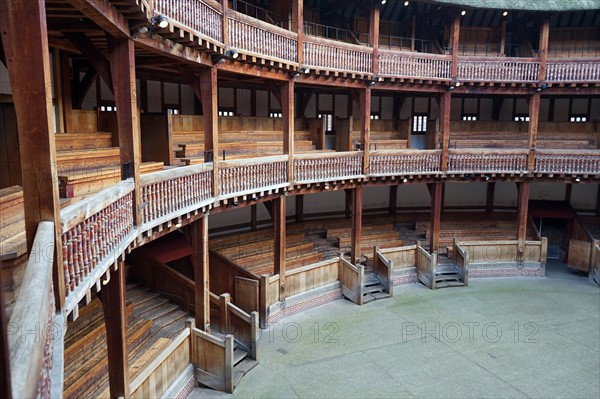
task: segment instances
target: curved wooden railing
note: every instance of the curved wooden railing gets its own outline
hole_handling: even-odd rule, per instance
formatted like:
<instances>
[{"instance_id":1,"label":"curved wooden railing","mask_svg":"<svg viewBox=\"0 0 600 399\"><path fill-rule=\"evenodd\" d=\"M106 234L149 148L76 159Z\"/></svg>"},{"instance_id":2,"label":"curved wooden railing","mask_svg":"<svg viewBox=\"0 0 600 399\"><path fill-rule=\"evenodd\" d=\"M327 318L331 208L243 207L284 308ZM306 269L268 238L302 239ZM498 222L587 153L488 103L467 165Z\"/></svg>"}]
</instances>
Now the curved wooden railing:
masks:
<instances>
[{"instance_id":1,"label":"curved wooden railing","mask_svg":"<svg viewBox=\"0 0 600 399\"><path fill-rule=\"evenodd\" d=\"M219 179L220 185L219 192L221 196L226 196L230 194L243 195L264 191L284 186L288 184L287 168L288 168L288 155L279 155L267 157L235 160L219 162Z\"/></svg>"},{"instance_id":2,"label":"curved wooden railing","mask_svg":"<svg viewBox=\"0 0 600 399\"><path fill-rule=\"evenodd\" d=\"M556 174L598 174L600 170L600 150L580 151L558 150L538 150L536 154L535 169L535 173Z\"/></svg>"},{"instance_id":3,"label":"curved wooden railing","mask_svg":"<svg viewBox=\"0 0 600 399\"><path fill-rule=\"evenodd\" d=\"M363 156L363 152L338 152L334 153L299 154L294 156L294 172L295 182L323 182L353 178L355 178L363 175L362 170Z\"/></svg>"},{"instance_id":4,"label":"curved wooden railing","mask_svg":"<svg viewBox=\"0 0 600 399\"><path fill-rule=\"evenodd\" d=\"M153 0L154 11L166 16L171 19L170 23L184 28L187 27L207 38L211 39L218 43L223 44L223 16L222 12L199 0Z\"/></svg>"},{"instance_id":5,"label":"curved wooden railing","mask_svg":"<svg viewBox=\"0 0 600 399\"><path fill-rule=\"evenodd\" d=\"M448 80L452 80L452 57L449 55L443 55L423 53L406 52L380 49L378 58L379 62L379 75L386 77L395 77L421 79Z\"/></svg>"},{"instance_id":6,"label":"curved wooden railing","mask_svg":"<svg viewBox=\"0 0 600 399\"><path fill-rule=\"evenodd\" d=\"M368 74L372 73L372 64L373 50L369 47L340 42L328 39L306 36L303 43L303 49L304 65L320 70L328 70L355 73Z\"/></svg>"},{"instance_id":7,"label":"curved wooden railing","mask_svg":"<svg viewBox=\"0 0 600 399\"><path fill-rule=\"evenodd\" d=\"M539 80L539 59L516 58L496 57L458 57L458 74L457 79L463 81L508 82L531 83Z\"/></svg>"},{"instance_id":8,"label":"curved wooden railing","mask_svg":"<svg viewBox=\"0 0 600 399\"><path fill-rule=\"evenodd\" d=\"M441 166L441 150L380 150L370 153L369 175L383 176L402 175L433 175L441 173L440 164Z\"/></svg>"},{"instance_id":9,"label":"curved wooden railing","mask_svg":"<svg viewBox=\"0 0 600 399\"><path fill-rule=\"evenodd\" d=\"M448 173L496 173L519 174L527 173L528 150L509 150L499 149L491 150L469 149L451 149L448 153Z\"/></svg>"},{"instance_id":10,"label":"curved wooden railing","mask_svg":"<svg viewBox=\"0 0 600 399\"><path fill-rule=\"evenodd\" d=\"M596 59L587 59L575 60L571 59L567 60L562 59L560 60L549 60L547 64L546 77L546 81L554 83L565 82L596 82L600 80L600 61Z\"/></svg>"}]
</instances>

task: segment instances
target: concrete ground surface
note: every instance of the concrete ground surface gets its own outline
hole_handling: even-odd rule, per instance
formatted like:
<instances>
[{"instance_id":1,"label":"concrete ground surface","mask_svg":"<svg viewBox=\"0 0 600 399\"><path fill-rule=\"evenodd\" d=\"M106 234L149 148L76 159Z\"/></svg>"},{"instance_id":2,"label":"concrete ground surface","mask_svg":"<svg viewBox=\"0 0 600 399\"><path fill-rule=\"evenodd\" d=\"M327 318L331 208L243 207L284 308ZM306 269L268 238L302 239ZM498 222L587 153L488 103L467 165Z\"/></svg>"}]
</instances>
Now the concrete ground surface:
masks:
<instances>
[{"instance_id":1,"label":"concrete ground surface","mask_svg":"<svg viewBox=\"0 0 600 399\"><path fill-rule=\"evenodd\" d=\"M260 341L260 364L245 377L232 395L201 388L194 389L189 398L224 397L257 398L498 398L600 398L600 289L585 277L569 271L558 263L549 262L547 278L517 278L471 279L468 287L448 288L432 291L418 284L395 287L393 298L375 301L360 307L346 300L339 300L284 319L278 325L263 331Z\"/></svg>"}]
</instances>

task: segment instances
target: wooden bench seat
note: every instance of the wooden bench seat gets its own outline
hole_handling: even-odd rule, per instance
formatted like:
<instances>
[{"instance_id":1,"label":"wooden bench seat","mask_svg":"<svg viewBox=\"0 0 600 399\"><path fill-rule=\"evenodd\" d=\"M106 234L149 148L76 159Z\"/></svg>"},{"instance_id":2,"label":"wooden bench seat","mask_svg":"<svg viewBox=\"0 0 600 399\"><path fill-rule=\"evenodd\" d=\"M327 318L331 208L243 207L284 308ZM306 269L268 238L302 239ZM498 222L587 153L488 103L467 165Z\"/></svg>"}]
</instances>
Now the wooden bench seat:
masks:
<instances>
[{"instance_id":1,"label":"wooden bench seat","mask_svg":"<svg viewBox=\"0 0 600 399\"><path fill-rule=\"evenodd\" d=\"M397 241L399 237L398 232L382 232L384 233L369 234L361 236L361 245L375 245L389 241ZM341 237L339 243L339 248L347 248L351 246L352 236L348 236L346 237Z\"/></svg>"},{"instance_id":2,"label":"wooden bench seat","mask_svg":"<svg viewBox=\"0 0 600 399\"><path fill-rule=\"evenodd\" d=\"M268 252L272 252L274 248L274 239L268 239L251 243L246 243L225 248L221 248L218 252L222 255L234 259L251 254L258 254ZM312 247L313 243L308 241L305 241L304 234L296 234L286 237L286 246L288 249L297 245L308 245L308 248Z\"/></svg>"},{"instance_id":3,"label":"wooden bench seat","mask_svg":"<svg viewBox=\"0 0 600 399\"><path fill-rule=\"evenodd\" d=\"M390 139L382 140L376 139L378 140L372 140L370 144L371 149L376 150L375 149L379 150L388 149L404 149L408 147L408 141L405 139Z\"/></svg>"},{"instance_id":4,"label":"wooden bench seat","mask_svg":"<svg viewBox=\"0 0 600 399\"><path fill-rule=\"evenodd\" d=\"M57 169L59 175L64 175L75 174L83 170L101 169L114 166L120 164L120 151L118 147L107 147L105 148L83 149L73 150L57 151L56 155Z\"/></svg>"},{"instance_id":5,"label":"wooden bench seat","mask_svg":"<svg viewBox=\"0 0 600 399\"><path fill-rule=\"evenodd\" d=\"M321 253L315 251L311 251L313 252L306 253L300 256L288 258L286 256L286 270L291 270L295 268L304 266L321 261L322 257ZM274 272L274 264L272 258L268 260L264 260L262 264L248 264L240 263L241 266L247 269L251 272L257 275L267 274L272 275Z\"/></svg>"},{"instance_id":6,"label":"wooden bench seat","mask_svg":"<svg viewBox=\"0 0 600 399\"><path fill-rule=\"evenodd\" d=\"M230 260L243 262L245 264L252 264L256 263L259 264L266 259L273 259L274 250L271 248L262 252L250 253L243 254L245 253L234 254L227 256ZM290 258L300 256L305 253L309 253L313 249L314 245L312 242L305 242L286 246L286 258Z\"/></svg>"},{"instance_id":7,"label":"wooden bench seat","mask_svg":"<svg viewBox=\"0 0 600 399\"><path fill-rule=\"evenodd\" d=\"M211 238L210 245L211 250L215 250L219 251L230 247L238 248L242 245L247 246L251 246L253 245L260 246L262 242L273 241L273 229L262 229L253 232L249 232L238 234L234 236L226 236L214 238ZM296 242L304 239L304 232L298 232L300 233L288 234L286 236L286 242Z\"/></svg>"},{"instance_id":8,"label":"wooden bench seat","mask_svg":"<svg viewBox=\"0 0 600 399\"><path fill-rule=\"evenodd\" d=\"M121 180L121 169L117 166L101 169L92 169L88 171L81 171L77 173L66 175L58 175L59 185L59 193L62 198L72 198L92 194L117 183ZM163 170L164 166L164 162L148 162L140 164L140 173L145 174Z\"/></svg>"},{"instance_id":9,"label":"wooden bench seat","mask_svg":"<svg viewBox=\"0 0 600 399\"><path fill-rule=\"evenodd\" d=\"M99 132L95 133L59 133L55 134L56 151L59 151L100 148L106 147L110 147L113 145L112 140L112 133L108 132Z\"/></svg>"}]
</instances>

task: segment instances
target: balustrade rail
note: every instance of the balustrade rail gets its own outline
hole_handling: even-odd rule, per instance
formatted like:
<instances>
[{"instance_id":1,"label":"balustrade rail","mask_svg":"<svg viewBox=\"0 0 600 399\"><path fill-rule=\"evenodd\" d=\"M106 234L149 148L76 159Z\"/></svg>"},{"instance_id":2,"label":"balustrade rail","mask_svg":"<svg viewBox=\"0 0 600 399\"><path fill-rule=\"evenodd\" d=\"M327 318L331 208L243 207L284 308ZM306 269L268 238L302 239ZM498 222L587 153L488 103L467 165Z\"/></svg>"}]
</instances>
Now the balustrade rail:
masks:
<instances>
[{"instance_id":1,"label":"balustrade rail","mask_svg":"<svg viewBox=\"0 0 600 399\"><path fill-rule=\"evenodd\" d=\"M527 168L528 150L495 150L491 151L473 150L458 150L450 149L448 156L448 173L512 173L527 173Z\"/></svg>"},{"instance_id":2,"label":"balustrade rail","mask_svg":"<svg viewBox=\"0 0 600 399\"><path fill-rule=\"evenodd\" d=\"M220 193L222 195L234 194L242 195L263 189L267 189L288 184L288 179L287 175L288 159L287 155L241 160L223 161L219 163L219 171Z\"/></svg>"},{"instance_id":3,"label":"balustrade rail","mask_svg":"<svg viewBox=\"0 0 600 399\"><path fill-rule=\"evenodd\" d=\"M219 11L202 1L198 0L188 0L184 1L178 0L154 0L153 3L155 12L159 13L166 16L174 22L179 25L190 28L206 37L223 44L223 14Z\"/></svg>"},{"instance_id":4,"label":"balustrade rail","mask_svg":"<svg viewBox=\"0 0 600 399\"><path fill-rule=\"evenodd\" d=\"M233 16L229 16L228 20L229 40L230 46L247 53L257 56L285 62L293 63L297 63L297 33L255 19L236 12Z\"/></svg>"},{"instance_id":5,"label":"balustrade rail","mask_svg":"<svg viewBox=\"0 0 600 399\"><path fill-rule=\"evenodd\" d=\"M517 60L504 57L490 57L475 59L471 59L463 57L459 57L458 62L458 74L457 78L462 81L506 82L535 82L539 80L539 60L522 58Z\"/></svg>"},{"instance_id":6,"label":"balustrade rail","mask_svg":"<svg viewBox=\"0 0 600 399\"><path fill-rule=\"evenodd\" d=\"M437 174L441 172L440 167L441 150L380 150L370 153L369 175L412 175Z\"/></svg>"},{"instance_id":7,"label":"balustrade rail","mask_svg":"<svg viewBox=\"0 0 600 399\"><path fill-rule=\"evenodd\" d=\"M63 263L65 286L67 296L75 290L85 277L95 271L96 267L108 257L131 232L133 228L133 183L129 181L124 181L111 188L105 190L88 200L84 200L61 210ZM115 254L114 261L119 254Z\"/></svg>"},{"instance_id":8,"label":"balustrade rail","mask_svg":"<svg viewBox=\"0 0 600 399\"><path fill-rule=\"evenodd\" d=\"M591 82L600 80L600 63L598 60L582 59L583 60L553 61L549 60L547 64L546 77L546 82Z\"/></svg>"},{"instance_id":9,"label":"balustrade rail","mask_svg":"<svg viewBox=\"0 0 600 399\"><path fill-rule=\"evenodd\" d=\"M428 54L385 50L379 50L379 72L381 76L443 80L450 80L452 77L452 65L451 56L447 55Z\"/></svg>"},{"instance_id":10,"label":"balustrade rail","mask_svg":"<svg viewBox=\"0 0 600 399\"><path fill-rule=\"evenodd\" d=\"M145 224L193 205L198 204L212 197L212 163L204 164L162 171L141 176L142 204L142 219Z\"/></svg>"},{"instance_id":11,"label":"balustrade rail","mask_svg":"<svg viewBox=\"0 0 600 399\"><path fill-rule=\"evenodd\" d=\"M299 154L294 157L294 174L296 182L327 181L336 180L360 176L362 173L363 152L338 152L335 153Z\"/></svg>"},{"instance_id":12,"label":"balustrade rail","mask_svg":"<svg viewBox=\"0 0 600 399\"><path fill-rule=\"evenodd\" d=\"M317 69L332 70L346 72L352 72L368 74L372 72L372 48L313 37L306 37L303 46L303 56L304 64Z\"/></svg>"},{"instance_id":13,"label":"balustrade rail","mask_svg":"<svg viewBox=\"0 0 600 399\"><path fill-rule=\"evenodd\" d=\"M534 171L537 173L558 174L598 174L600 170L600 151L591 150L587 151L550 150L537 150L535 160L535 167Z\"/></svg>"}]
</instances>

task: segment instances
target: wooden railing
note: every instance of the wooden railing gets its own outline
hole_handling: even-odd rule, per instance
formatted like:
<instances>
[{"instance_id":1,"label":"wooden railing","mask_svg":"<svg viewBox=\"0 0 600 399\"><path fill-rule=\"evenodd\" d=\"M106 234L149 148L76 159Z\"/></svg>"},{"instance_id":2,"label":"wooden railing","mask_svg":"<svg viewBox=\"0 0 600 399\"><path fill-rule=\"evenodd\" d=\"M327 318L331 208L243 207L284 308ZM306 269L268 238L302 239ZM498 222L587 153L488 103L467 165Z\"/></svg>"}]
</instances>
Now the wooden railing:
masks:
<instances>
[{"instance_id":1,"label":"wooden railing","mask_svg":"<svg viewBox=\"0 0 600 399\"><path fill-rule=\"evenodd\" d=\"M294 156L294 174L295 182L306 182L329 181L355 177L363 175L362 170L363 152L337 152L335 153L299 154Z\"/></svg>"},{"instance_id":2,"label":"wooden railing","mask_svg":"<svg viewBox=\"0 0 600 399\"><path fill-rule=\"evenodd\" d=\"M296 268L286 271L285 277L286 293L286 297L288 297L322 287L338 281L340 259L334 258L305 266Z\"/></svg>"},{"instance_id":3,"label":"wooden railing","mask_svg":"<svg viewBox=\"0 0 600 399\"><path fill-rule=\"evenodd\" d=\"M142 218L144 224L164 217L175 212L179 212L188 207L195 206L212 197L212 163L208 163L173 169L142 175L141 179L142 199Z\"/></svg>"},{"instance_id":4,"label":"wooden railing","mask_svg":"<svg viewBox=\"0 0 600 399\"><path fill-rule=\"evenodd\" d=\"M429 253L417 242L416 257L417 277L419 281L432 290L436 288L435 271L437 264L437 253Z\"/></svg>"},{"instance_id":5,"label":"wooden railing","mask_svg":"<svg viewBox=\"0 0 600 399\"><path fill-rule=\"evenodd\" d=\"M379 72L381 76L388 77L395 77L421 79L446 80L452 79L452 58L448 55L443 55L394 51L390 50L383 50L379 49Z\"/></svg>"},{"instance_id":6,"label":"wooden railing","mask_svg":"<svg viewBox=\"0 0 600 399\"><path fill-rule=\"evenodd\" d=\"M458 270L458 274L466 287L468 284L468 279L469 257L469 253L463 249L454 238L453 247L453 253L454 259Z\"/></svg>"},{"instance_id":7,"label":"wooden railing","mask_svg":"<svg viewBox=\"0 0 600 399\"><path fill-rule=\"evenodd\" d=\"M170 22L181 27L187 27L202 35L219 43L223 43L223 27L222 20L223 16L222 12L199 0L188 0L184 1L178 0L153 0L154 11L166 16L171 20Z\"/></svg>"},{"instance_id":8,"label":"wooden railing","mask_svg":"<svg viewBox=\"0 0 600 399\"><path fill-rule=\"evenodd\" d=\"M527 173L527 168L528 150L483 150L475 149L471 150L467 149L450 149L448 156L448 173L501 173L520 174Z\"/></svg>"},{"instance_id":9,"label":"wooden railing","mask_svg":"<svg viewBox=\"0 0 600 399\"><path fill-rule=\"evenodd\" d=\"M544 236L541 241L525 241L521 246L517 240L488 241L472 242L460 242L459 245L463 252L468 253L470 264L489 263L493 264L502 263L527 262L539 262L541 269L545 267L547 251L547 240Z\"/></svg>"},{"instance_id":10,"label":"wooden railing","mask_svg":"<svg viewBox=\"0 0 600 399\"><path fill-rule=\"evenodd\" d=\"M88 275L99 273L100 277L111 263L115 262L124 249L122 244L133 229L133 181L124 181L108 189L102 191L89 199L81 201L61 210L62 248L64 262L63 267L67 299L77 288ZM78 294L74 301L75 305L87 291ZM97 279L95 278L85 285L91 287Z\"/></svg>"},{"instance_id":11,"label":"wooden railing","mask_svg":"<svg viewBox=\"0 0 600 399\"><path fill-rule=\"evenodd\" d=\"M304 65L320 70L328 70L364 74L368 74L372 73L372 48L321 38L306 36L303 43L303 60Z\"/></svg>"},{"instance_id":12,"label":"wooden railing","mask_svg":"<svg viewBox=\"0 0 600 399\"><path fill-rule=\"evenodd\" d=\"M2 334L7 334L8 347L10 354L10 368L12 388L12 398L28 398L35 397L40 394L40 380L46 357L52 355L51 349L55 344L54 339L62 339L62 326L54 326L54 319L55 313L52 278L54 237L54 224L50 222L41 222L38 226L32 248L30 252L20 288L22 294L18 296L8 324L8 332L3 330ZM50 344L50 354L45 353L48 344ZM44 395L50 393L42 390Z\"/></svg>"},{"instance_id":13,"label":"wooden railing","mask_svg":"<svg viewBox=\"0 0 600 399\"><path fill-rule=\"evenodd\" d=\"M229 324L227 328L234 335L234 339L246 349L249 357L254 360L258 360L258 352L257 348L259 325L259 314L255 311L250 314L245 312L230 302L225 302L227 317Z\"/></svg>"},{"instance_id":14,"label":"wooden railing","mask_svg":"<svg viewBox=\"0 0 600 399\"><path fill-rule=\"evenodd\" d=\"M549 60L547 64L546 77L546 82L596 82L600 80L600 61L587 59L577 60L568 59L570 60Z\"/></svg>"},{"instance_id":15,"label":"wooden railing","mask_svg":"<svg viewBox=\"0 0 600 399\"><path fill-rule=\"evenodd\" d=\"M535 172L547 174L598 174L600 170L600 150L595 150L584 151L582 150L575 151L563 150L537 150L535 158Z\"/></svg>"},{"instance_id":16,"label":"wooden railing","mask_svg":"<svg viewBox=\"0 0 600 399\"><path fill-rule=\"evenodd\" d=\"M596 283L596 284L600 285L600 245L595 245L592 249L592 257L593 261L591 267L592 265L592 278Z\"/></svg>"},{"instance_id":17,"label":"wooden railing","mask_svg":"<svg viewBox=\"0 0 600 399\"><path fill-rule=\"evenodd\" d=\"M239 13L232 13L228 19L229 41L230 46L234 48L250 55L290 63L297 63L297 34L293 32Z\"/></svg>"},{"instance_id":18,"label":"wooden railing","mask_svg":"<svg viewBox=\"0 0 600 399\"><path fill-rule=\"evenodd\" d=\"M441 173L440 166L441 150L379 150L370 153L369 175L383 176L400 175L428 175L437 174Z\"/></svg>"},{"instance_id":19,"label":"wooden railing","mask_svg":"<svg viewBox=\"0 0 600 399\"><path fill-rule=\"evenodd\" d=\"M279 273L273 276L265 275L261 275L259 289L259 305L260 327L263 328L268 328L268 319L270 307L280 301Z\"/></svg>"},{"instance_id":20,"label":"wooden railing","mask_svg":"<svg viewBox=\"0 0 600 399\"><path fill-rule=\"evenodd\" d=\"M458 80L462 81L505 82L535 82L539 80L539 60L533 59L520 58L516 59L503 57L487 57L481 58L459 57L458 62Z\"/></svg>"},{"instance_id":21,"label":"wooden railing","mask_svg":"<svg viewBox=\"0 0 600 399\"><path fill-rule=\"evenodd\" d=\"M394 264L392 260L388 260L380 251L377 245L374 249L373 266L373 270L385 287L385 292L392 296L393 296L393 278Z\"/></svg>"},{"instance_id":22,"label":"wooden railing","mask_svg":"<svg viewBox=\"0 0 600 399\"><path fill-rule=\"evenodd\" d=\"M339 279L341 284L342 294L347 298L358 305L362 305L364 300L363 295L364 266L360 265L353 265L342 257L340 257Z\"/></svg>"},{"instance_id":23,"label":"wooden railing","mask_svg":"<svg viewBox=\"0 0 600 399\"><path fill-rule=\"evenodd\" d=\"M231 194L242 195L250 193L254 193L262 189L270 189L288 184L287 170L288 166L288 158L285 154L281 156L273 156L251 159L244 159L219 162L219 172L220 194L225 196Z\"/></svg>"},{"instance_id":24,"label":"wooden railing","mask_svg":"<svg viewBox=\"0 0 600 399\"><path fill-rule=\"evenodd\" d=\"M389 260L393 266L394 270L416 268L417 254L417 245L409 245L411 246L406 246L382 249L377 251L385 257L385 259Z\"/></svg>"},{"instance_id":25,"label":"wooden railing","mask_svg":"<svg viewBox=\"0 0 600 399\"><path fill-rule=\"evenodd\" d=\"M218 338L191 325L190 327L191 335L191 354L192 364L196 367L195 374L198 382L216 390L232 393L234 389L234 361L233 357L234 347L234 337L230 333L223 338Z\"/></svg>"}]
</instances>

